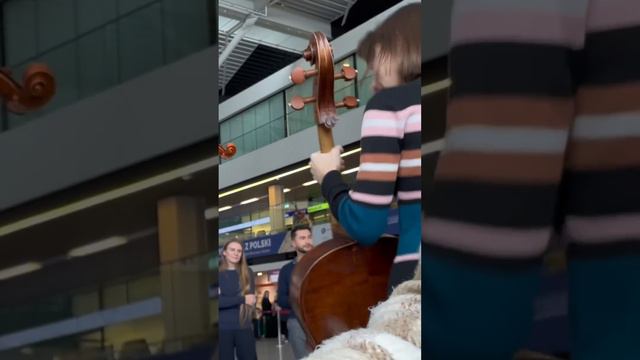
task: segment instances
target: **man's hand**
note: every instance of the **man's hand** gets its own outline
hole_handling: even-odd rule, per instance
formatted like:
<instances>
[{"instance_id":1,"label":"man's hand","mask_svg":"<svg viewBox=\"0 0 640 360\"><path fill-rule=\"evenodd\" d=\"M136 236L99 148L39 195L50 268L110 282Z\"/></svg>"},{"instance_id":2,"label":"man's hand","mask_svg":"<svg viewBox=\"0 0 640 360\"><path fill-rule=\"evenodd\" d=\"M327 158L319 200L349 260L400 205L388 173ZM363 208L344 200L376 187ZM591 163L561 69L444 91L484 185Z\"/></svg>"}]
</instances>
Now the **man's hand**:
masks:
<instances>
[{"instance_id":1,"label":"man's hand","mask_svg":"<svg viewBox=\"0 0 640 360\"><path fill-rule=\"evenodd\" d=\"M320 185L324 177L327 173L334 170L341 171L344 167L344 160L340 156L344 149L340 146L335 146L330 152L326 153L314 152L310 157L310 170L313 177Z\"/></svg>"}]
</instances>

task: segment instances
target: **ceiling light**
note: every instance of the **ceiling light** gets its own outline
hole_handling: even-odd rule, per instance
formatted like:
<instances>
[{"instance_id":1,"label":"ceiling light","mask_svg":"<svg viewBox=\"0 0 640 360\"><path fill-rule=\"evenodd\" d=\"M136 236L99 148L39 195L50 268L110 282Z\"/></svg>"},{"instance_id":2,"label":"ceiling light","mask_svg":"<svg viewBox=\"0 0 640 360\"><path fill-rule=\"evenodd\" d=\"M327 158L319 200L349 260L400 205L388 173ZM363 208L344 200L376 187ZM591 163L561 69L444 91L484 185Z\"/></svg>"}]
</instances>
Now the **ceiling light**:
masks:
<instances>
[{"instance_id":1,"label":"ceiling light","mask_svg":"<svg viewBox=\"0 0 640 360\"><path fill-rule=\"evenodd\" d=\"M302 186L309 186L317 183L317 181L315 180L313 180L302 184Z\"/></svg>"},{"instance_id":2,"label":"ceiling light","mask_svg":"<svg viewBox=\"0 0 640 360\"><path fill-rule=\"evenodd\" d=\"M308 165L302 167L273 176L235 189L220 193L218 197L222 198L254 187L268 183L272 181L275 181L287 176L306 170L310 168ZM361 148L357 148L341 154L341 157L345 157L350 155L361 151Z\"/></svg>"},{"instance_id":3,"label":"ceiling light","mask_svg":"<svg viewBox=\"0 0 640 360\"><path fill-rule=\"evenodd\" d=\"M289 188L284 188L283 191L283 193L287 193L291 191L291 189Z\"/></svg>"},{"instance_id":4,"label":"ceiling light","mask_svg":"<svg viewBox=\"0 0 640 360\"><path fill-rule=\"evenodd\" d=\"M258 272L257 275L257 276L261 276L264 274L262 272Z\"/></svg>"},{"instance_id":5,"label":"ceiling light","mask_svg":"<svg viewBox=\"0 0 640 360\"><path fill-rule=\"evenodd\" d=\"M361 151L361 148L357 148L352 150L351 150L347 152L341 154L341 157L349 156L350 155Z\"/></svg>"},{"instance_id":6,"label":"ceiling light","mask_svg":"<svg viewBox=\"0 0 640 360\"><path fill-rule=\"evenodd\" d=\"M359 169L359 167L354 167L356 168L349 169L342 172L342 174L349 174L355 172L357 172Z\"/></svg>"},{"instance_id":7,"label":"ceiling light","mask_svg":"<svg viewBox=\"0 0 640 360\"><path fill-rule=\"evenodd\" d=\"M232 206L225 206L220 208L219 207L218 212L222 212L228 210L232 208Z\"/></svg>"},{"instance_id":8,"label":"ceiling light","mask_svg":"<svg viewBox=\"0 0 640 360\"><path fill-rule=\"evenodd\" d=\"M116 247L123 245L127 243L127 238L120 236L115 236L103 240L86 245L81 246L73 249L69 251L68 256L71 257L79 257L88 255L100 252Z\"/></svg>"},{"instance_id":9,"label":"ceiling light","mask_svg":"<svg viewBox=\"0 0 640 360\"><path fill-rule=\"evenodd\" d=\"M256 198L252 198L241 202L240 204L243 205L251 203L259 200L261 198L254 197Z\"/></svg>"},{"instance_id":10,"label":"ceiling light","mask_svg":"<svg viewBox=\"0 0 640 360\"><path fill-rule=\"evenodd\" d=\"M29 262L24 264L0 270L0 281L35 271L36 271L42 268L42 264L37 262Z\"/></svg>"}]
</instances>

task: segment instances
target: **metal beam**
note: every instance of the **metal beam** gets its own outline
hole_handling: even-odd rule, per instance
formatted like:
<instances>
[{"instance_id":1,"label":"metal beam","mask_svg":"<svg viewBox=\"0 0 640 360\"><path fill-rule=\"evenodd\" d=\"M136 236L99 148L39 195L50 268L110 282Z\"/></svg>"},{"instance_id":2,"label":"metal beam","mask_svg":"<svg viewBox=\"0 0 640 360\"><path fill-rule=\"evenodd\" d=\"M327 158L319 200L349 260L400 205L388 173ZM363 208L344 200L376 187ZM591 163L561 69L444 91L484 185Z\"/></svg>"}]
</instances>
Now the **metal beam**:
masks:
<instances>
[{"instance_id":1,"label":"metal beam","mask_svg":"<svg viewBox=\"0 0 640 360\"><path fill-rule=\"evenodd\" d=\"M241 28L235 33L233 38L225 48L219 58L219 67L221 67L224 62L234 49L239 43L242 39L248 30L250 30L254 25L257 19L257 18L253 16L248 16L250 17L246 18Z\"/></svg>"},{"instance_id":2,"label":"metal beam","mask_svg":"<svg viewBox=\"0 0 640 360\"><path fill-rule=\"evenodd\" d=\"M309 39L313 32L320 31L326 34L331 34L331 28L330 23L300 13L292 10L288 10L277 5L274 5L267 8L267 16L254 14L259 17L255 25L268 29L290 35L305 39ZM219 15L238 20L242 20L247 16L247 12L243 12L237 7L226 6L226 3L220 3L219 8Z\"/></svg>"}]
</instances>

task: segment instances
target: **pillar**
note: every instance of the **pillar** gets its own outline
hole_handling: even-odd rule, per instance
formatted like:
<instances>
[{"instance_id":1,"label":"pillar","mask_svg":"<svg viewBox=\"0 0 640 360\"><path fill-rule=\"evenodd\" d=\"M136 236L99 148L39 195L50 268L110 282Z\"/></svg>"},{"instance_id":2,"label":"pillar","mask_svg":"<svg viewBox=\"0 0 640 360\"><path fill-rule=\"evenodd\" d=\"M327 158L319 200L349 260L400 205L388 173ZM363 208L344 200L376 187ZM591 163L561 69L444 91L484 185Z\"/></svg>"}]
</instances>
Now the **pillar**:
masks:
<instances>
[{"instance_id":1,"label":"pillar","mask_svg":"<svg viewBox=\"0 0 640 360\"><path fill-rule=\"evenodd\" d=\"M205 208L203 200L189 197L171 197L160 200L157 205L159 250L160 262L161 291L166 344L167 349L171 351L178 351L189 347L192 341L197 343L205 340L209 334L209 325L208 272L205 218L204 213ZM182 339L187 341L178 341Z\"/></svg>"},{"instance_id":2,"label":"pillar","mask_svg":"<svg viewBox=\"0 0 640 360\"><path fill-rule=\"evenodd\" d=\"M272 231L280 231L284 230L285 225L284 218L284 207L285 199L282 185L271 185L268 187L269 205L269 209L270 223Z\"/></svg>"}]
</instances>

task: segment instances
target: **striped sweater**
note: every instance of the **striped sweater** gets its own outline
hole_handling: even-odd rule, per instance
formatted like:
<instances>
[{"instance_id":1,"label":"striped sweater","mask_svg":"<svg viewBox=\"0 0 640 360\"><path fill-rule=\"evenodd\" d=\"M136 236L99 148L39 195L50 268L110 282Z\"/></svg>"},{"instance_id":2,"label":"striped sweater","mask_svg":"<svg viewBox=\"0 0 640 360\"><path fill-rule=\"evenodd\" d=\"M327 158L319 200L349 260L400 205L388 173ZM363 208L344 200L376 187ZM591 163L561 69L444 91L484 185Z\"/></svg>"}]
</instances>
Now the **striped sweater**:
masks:
<instances>
[{"instance_id":1,"label":"striped sweater","mask_svg":"<svg viewBox=\"0 0 640 360\"><path fill-rule=\"evenodd\" d=\"M384 90L376 94L368 103L364 113L362 129L360 166L356 182L352 188L344 183L338 171L329 172L325 177L322 184L322 193L329 203L333 214L351 237L363 245L373 245L387 228L389 211L395 196L399 210L399 242L390 281L390 288L397 285L401 282L412 278L418 260L421 240L421 128L420 81L417 80L404 85Z\"/></svg>"}]
</instances>

